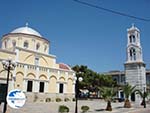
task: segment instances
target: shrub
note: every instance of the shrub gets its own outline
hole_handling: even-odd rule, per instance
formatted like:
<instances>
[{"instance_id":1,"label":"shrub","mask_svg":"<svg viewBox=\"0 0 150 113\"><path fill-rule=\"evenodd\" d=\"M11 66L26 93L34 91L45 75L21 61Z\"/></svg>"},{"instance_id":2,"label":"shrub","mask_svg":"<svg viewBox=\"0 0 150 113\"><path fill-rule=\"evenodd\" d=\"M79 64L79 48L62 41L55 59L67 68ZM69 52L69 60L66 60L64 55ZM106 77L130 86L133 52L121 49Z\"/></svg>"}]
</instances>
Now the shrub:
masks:
<instances>
[{"instance_id":1,"label":"shrub","mask_svg":"<svg viewBox=\"0 0 150 113\"><path fill-rule=\"evenodd\" d=\"M61 102L62 101L61 98L56 98L56 102Z\"/></svg>"},{"instance_id":2,"label":"shrub","mask_svg":"<svg viewBox=\"0 0 150 113\"><path fill-rule=\"evenodd\" d=\"M46 98L45 102L46 101L47 102L51 102L51 98Z\"/></svg>"},{"instance_id":3,"label":"shrub","mask_svg":"<svg viewBox=\"0 0 150 113\"><path fill-rule=\"evenodd\" d=\"M58 109L59 113L68 113L69 112L69 108L68 107L64 105L60 105L59 107L59 111Z\"/></svg>"},{"instance_id":4,"label":"shrub","mask_svg":"<svg viewBox=\"0 0 150 113\"><path fill-rule=\"evenodd\" d=\"M89 110L89 106L81 106L82 113L84 113L88 111Z\"/></svg>"},{"instance_id":5,"label":"shrub","mask_svg":"<svg viewBox=\"0 0 150 113\"><path fill-rule=\"evenodd\" d=\"M72 101L75 101L77 99L73 98Z\"/></svg>"},{"instance_id":6,"label":"shrub","mask_svg":"<svg viewBox=\"0 0 150 113\"><path fill-rule=\"evenodd\" d=\"M65 98L64 101L66 102L71 100L69 98Z\"/></svg>"},{"instance_id":7,"label":"shrub","mask_svg":"<svg viewBox=\"0 0 150 113\"><path fill-rule=\"evenodd\" d=\"M34 100L33 100L35 103L38 99L38 97L36 93L34 96Z\"/></svg>"}]
</instances>

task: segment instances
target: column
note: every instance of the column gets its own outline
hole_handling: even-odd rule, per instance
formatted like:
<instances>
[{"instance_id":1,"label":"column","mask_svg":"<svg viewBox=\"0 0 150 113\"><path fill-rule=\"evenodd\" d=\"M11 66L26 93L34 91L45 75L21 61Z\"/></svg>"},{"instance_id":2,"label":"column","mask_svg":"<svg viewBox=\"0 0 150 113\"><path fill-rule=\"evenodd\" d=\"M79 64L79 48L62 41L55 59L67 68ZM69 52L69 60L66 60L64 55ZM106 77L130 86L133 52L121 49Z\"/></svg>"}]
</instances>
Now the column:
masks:
<instances>
[{"instance_id":1,"label":"column","mask_svg":"<svg viewBox=\"0 0 150 113\"><path fill-rule=\"evenodd\" d=\"M35 39L32 39L33 45L32 50L34 50L35 52L36 48L35 43Z\"/></svg>"},{"instance_id":2,"label":"column","mask_svg":"<svg viewBox=\"0 0 150 113\"><path fill-rule=\"evenodd\" d=\"M24 78L26 78L27 74L27 65L24 65Z\"/></svg>"},{"instance_id":3,"label":"column","mask_svg":"<svg viewBox=\"0 0 150 113\"><path fill-rule=\"evenodd\" d=\"M45 86L44 87L44 93L48 93L48 81L44 82Z\"/></svg>"},{"instance_id":4,"label":"column","mask_svg":"<svg viewBox=\"0 0 150 113\"><path fill-rule=\"evenodd\" d=\"M13 83L14 85L13 79L11 82L9 79L9 84L8 91L12 90L13 88L14 90L14 86Z\"/></svg>"},{"instance_id":5,"label":"column","mask_svg":"<svg viewBox=\"0 0 150 113\"><path fill-rule=\"evenodd\" d=\"M118 98L121 98L121 92L122 91L118 90Z\"/></svg>"},{"instance_id":6,"label":"column","mask_svg":"<svg viewBox=\"0 0 150 113\"><path fill-rule=\"evenodd\" d=\"M16 54L16 58L15 61L18 62L19 60L19 49L15 49Z\"/></svg>"},{"instance_id":7,"label":"column","mask_svg":"<svg viewBox=\"0 0 150 113\"><path fill-rule=\"evenodd\" d=\"M63 93L67 93L67 85L68 84L64 83L64 89Z\"/></svg>"},{"instance_id":8,"label":"column","mask_svg":"<svg viewBox=\"0 0 150 113\"><path fill-rule=\"evenodd\" d=\"M59 93L59 83L57 83L57 86L56 93Z\"/></svg>"},{"instance_id":9,"label":"column","mask_svg":"<svg viewBox=\"0 0 150 113\"><path fill-rule=\"evenodd\" d=\"M50 69L47 69L47 75L49 81L50 75Z\"/></svg>"},{"instance_id":10,"label":"column","mask_svg":"<svg viewBox=\"0 0 150 113\"><path fill-rule=\"evenodd\" d=\"M36 79L40 79L38 78L39 76L39 67L37 67L36 70Z\"/></svg>"},{"instance_id":11,"label":"column","mask_svg":"<svg viewBox=\"0 0 150 113\"><path fill-rule=\"evenodd\" d=\"M27 92L27 80L23 80L23 92Z\"/></svg>"},{"instance_id":12,"label":"column","mask_svg":"<svg viewBox=\"0 0 150 113\"><path fill-rule=\"evenodd\" d=\"M75 94L75 83L73 83L72 93Z\"/></svg>"},{"instance_id":13,"label":"column","mask_svg":"<svg viewBox=\"0 0 150 113\"><path fill-rule=\"evenodd\" d=\"M21 45L23 45L22 38L20 37L18 37L18 41L16 42L18 42L18 46L20 47L24 47Z\"/></svg>"},{"instance_id":14,"label":"column","mask_svg":"<svg viewBox=\"0 0 150 113\"><path fill-rule=\"evenodd\" d=\"M39 92L39 81L35 81L34 79L33 84L33 92Z\"/></svg>"}]
</instances>

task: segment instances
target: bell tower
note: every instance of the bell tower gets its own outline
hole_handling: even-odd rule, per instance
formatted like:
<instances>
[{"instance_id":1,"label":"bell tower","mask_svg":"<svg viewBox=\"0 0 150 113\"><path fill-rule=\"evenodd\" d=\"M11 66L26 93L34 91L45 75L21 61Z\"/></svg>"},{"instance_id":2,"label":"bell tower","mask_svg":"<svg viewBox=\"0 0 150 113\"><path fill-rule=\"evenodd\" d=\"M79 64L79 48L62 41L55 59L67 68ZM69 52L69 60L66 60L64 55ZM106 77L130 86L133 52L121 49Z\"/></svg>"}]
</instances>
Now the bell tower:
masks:
<instances>
[{"instance_id":1,"label":"bell tower","mask_svg":"<svg viewBox=\"0 0 150 113\"><path fill-rule=\"evenodd\" d=\"M124 65L125 69L126 83L128 83L133 86L136 86L136 88L142 91L144 91L144 89L146 86L146 81L145 68L145 64L143 60L142 49L140 41L140 30L132 24L132 27L128 29L127 30L127 47L126 49L127 59ZM140 100L141 100L139 96L139 95L134 94L131 96L131 100L135 101Z\"/></svg>"}]
</instances>

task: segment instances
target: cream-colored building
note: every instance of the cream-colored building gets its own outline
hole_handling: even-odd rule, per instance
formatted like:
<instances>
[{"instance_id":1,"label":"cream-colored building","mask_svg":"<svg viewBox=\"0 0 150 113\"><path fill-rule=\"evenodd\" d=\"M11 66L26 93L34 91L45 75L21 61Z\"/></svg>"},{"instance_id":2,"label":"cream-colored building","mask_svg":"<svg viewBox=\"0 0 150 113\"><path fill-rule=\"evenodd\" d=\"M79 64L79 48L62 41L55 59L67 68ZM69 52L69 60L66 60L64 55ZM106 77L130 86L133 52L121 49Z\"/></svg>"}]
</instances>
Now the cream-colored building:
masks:
<instances>
[{"instance_id":1,"label":"cream-colored building","mask_svg":"<svg viewBox=\"0 0 150 113\"><path fill-rule=\"evenodd\" d=\"M74 96L75 79L75 74L73 70L67 65L63 63L56 63L56 56L51 54L49 54L50 42L41 35L41 34L27 25L24 27L20 27L7 34L2 36L1 40L0 59L0 84L6 84L6 80L7 72L3 70L3 66L1 62L4 60L6 60L11 57L11 58L17 62L17 65L14 71L10 71L12 72L9 80L9 90L14 89L20 89L25 92L27 96L30 100L34 100L35 95L42 99L60 97L70 97L70 98Z\"/></svg>"}]
</instances>

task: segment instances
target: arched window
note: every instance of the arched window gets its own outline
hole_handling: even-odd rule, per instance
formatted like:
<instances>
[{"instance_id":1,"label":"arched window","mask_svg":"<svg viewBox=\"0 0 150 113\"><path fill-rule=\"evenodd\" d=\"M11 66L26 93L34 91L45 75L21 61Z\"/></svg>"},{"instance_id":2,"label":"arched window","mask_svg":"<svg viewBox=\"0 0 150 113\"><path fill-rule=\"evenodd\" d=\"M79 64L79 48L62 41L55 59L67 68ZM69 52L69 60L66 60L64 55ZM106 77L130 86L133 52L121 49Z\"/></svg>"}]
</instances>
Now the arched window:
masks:
<instances>
[{"instance_id":1,"label":"arched window","mask_svg":"<svg viewBox=\"0 0 150 113\"><path fill-rule=\"evenodd\" d=\"M136 52L134 48L131 48L130 51L130 59L131 61L136 60Z\"/></svg>"},{"instance_id":2,"label":"arched window","mask_svg":"<svg viewBox=\"0 0 150 113\"><path fill-rule=\"evenodd\" d=\"M44 52L48 51L47 50L47 45L45 45L44 48Z\"/></svg>"},{"instance_id":3,"label":"arched window","mask_svg":"<svg viewBox=\"0 0 150 113\"><path fill-rule=\"evenodd\" d=\"M36 50L39 50L40 46L40 44L38 42L36 45Z\"/></svg>"},{"instance_id":4,"label":"arched window","mask_svg":"<svg viewBox=\"0 0 150 113\"><path fill-rule=\"evenodd\" d=\"M17 46L16 45L16 41L14 39L12 42L13 47Z\"/></svg>"},{"instance_id":5,"label":"arched window","mask_svg":"<svg viewBox=\"0 0 150 113\"><path fill-rule=\"evenodd\" d=\"M133 39L134 44L136 41L134 34L132 37Z\"/></svg>"},{"instance_id":6,"label":"arched window","mask_svg":"<svg viewBox=\"0 0 150 113\"><path fill-rule=\"evenodd\" d=\"M133 37L129 36L130 43L132 43L132 38Z\"/></svg>"},{"instance_id":7,"label":"arched window","mask_svg":"<svg viewBox=\"0 0 150 113\"><path fill-rule=\"evenodd\" d=\"M29 45L27 41L25 41L24 44L24 48L28 48Z\"/></svg>"},{"instance_id":8,"label":"arched window","mask_svg":"<svg viewBox=\"0 0 150 113\"><path fill-rule=\"evenodd\" d=\"M7 41L5 41L4 44L5 48L7 48Z\"/></svg>"},{"instance_id":9,"label":"arched window","mask_svg":"<svg viewBox=\"0 0 150 113\"><path fill-rule=\"evenodd\" d=\"M130 43L135 43L136 41L136 39L134 35L130 35L129 38Z\"/></svg>"}]
</instances>

